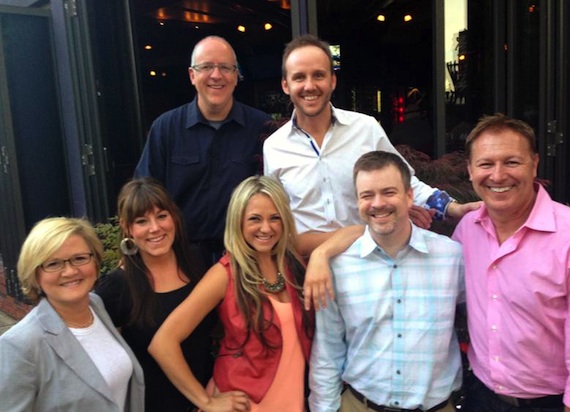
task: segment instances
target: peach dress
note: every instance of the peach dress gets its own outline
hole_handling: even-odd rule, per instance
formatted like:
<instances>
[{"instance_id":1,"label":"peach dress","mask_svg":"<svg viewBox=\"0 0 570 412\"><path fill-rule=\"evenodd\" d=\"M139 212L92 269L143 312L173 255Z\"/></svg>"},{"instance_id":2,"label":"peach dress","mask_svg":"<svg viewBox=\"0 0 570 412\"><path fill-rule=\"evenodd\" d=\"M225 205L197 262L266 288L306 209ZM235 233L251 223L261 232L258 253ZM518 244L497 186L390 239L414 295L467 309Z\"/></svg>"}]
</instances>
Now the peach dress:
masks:
<instances>
[{"instance_id":1,"label":"peach dress","mask_svg":"<svg viewBox=\"0 0 570 412\"><path fill-rule=\"evenodd\" d=\"M305 361L295 326L291 302L281 302L270 296L268 297L281 323L282 343L282 352L275 377L265 396L259 404L250 401L251 412L304 412L304 389ZM207 389L210 394L218 391L211 379Z\"/></svg>"}]
</instances>

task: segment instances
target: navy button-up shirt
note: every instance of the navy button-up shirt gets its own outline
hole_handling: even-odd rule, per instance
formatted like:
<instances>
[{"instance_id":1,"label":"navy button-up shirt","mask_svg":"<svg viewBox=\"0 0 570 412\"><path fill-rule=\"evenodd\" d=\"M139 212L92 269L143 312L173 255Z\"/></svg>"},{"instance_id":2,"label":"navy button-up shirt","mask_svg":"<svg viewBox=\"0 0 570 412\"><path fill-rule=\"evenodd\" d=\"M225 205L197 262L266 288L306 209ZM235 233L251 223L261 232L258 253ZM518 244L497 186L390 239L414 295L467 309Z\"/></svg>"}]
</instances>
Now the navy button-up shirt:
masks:
<instances>
[{"instance_id":1,"label":"navy button-up shirt","mask_svg":"<svg viewBox=\"0 0 570 412\"><path fill-rule=\"evenodd\" d=\"M235 101L227 118L217 130L202 115L195 100L162 114L152 124L145 147L135 172L135 177L150 176L162 182L183 213L190 241L214 240L222 241L227 208L232 191L244 179L255 174L260 170L261 154L261 142L260 137L264 130L264 125L271 117L266 113Z\"/></svg>"}]
</instances>

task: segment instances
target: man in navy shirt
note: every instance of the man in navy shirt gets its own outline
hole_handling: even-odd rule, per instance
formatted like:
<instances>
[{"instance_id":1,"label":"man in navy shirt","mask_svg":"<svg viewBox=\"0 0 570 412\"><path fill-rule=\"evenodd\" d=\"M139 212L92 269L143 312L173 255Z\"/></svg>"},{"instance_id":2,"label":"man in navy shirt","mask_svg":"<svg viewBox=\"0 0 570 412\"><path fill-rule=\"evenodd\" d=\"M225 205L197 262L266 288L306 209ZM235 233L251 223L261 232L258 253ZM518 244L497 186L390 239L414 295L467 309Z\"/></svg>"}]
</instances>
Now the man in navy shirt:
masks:
<instances>
[{"instance_id":1,"label":"man in navy shirt","mask_svg":"<svg viewBox=\"0 0 570 412\"><path fill-rule=\"evenodd\" d=\"M270 118L268 114L238 102L232 97L239 78L235 51L225 39L215 36L209 36L198 42L194 48L191 57L191 65L188 69L190 80L196 89L196 98L191 102L162 114L152 124L145 147L135 172L135 177L150 176L162 182L183 213L189 238L192 244L202 255L207 266L216 262L223 251L223 235L227 206L234 187L244 179L258 172L261 152L260 136L264 130L264 125Z\"/></svg>"}]
</instances>

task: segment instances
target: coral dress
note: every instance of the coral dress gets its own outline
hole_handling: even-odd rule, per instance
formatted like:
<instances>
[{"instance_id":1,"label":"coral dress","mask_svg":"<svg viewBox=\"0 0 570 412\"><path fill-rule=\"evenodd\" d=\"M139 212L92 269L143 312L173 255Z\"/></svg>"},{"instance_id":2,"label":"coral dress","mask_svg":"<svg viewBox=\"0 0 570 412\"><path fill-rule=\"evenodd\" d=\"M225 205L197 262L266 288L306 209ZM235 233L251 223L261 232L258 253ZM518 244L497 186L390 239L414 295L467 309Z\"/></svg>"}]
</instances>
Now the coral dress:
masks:
<instances>
[{"instance_id":1,"label":"coral dress","mask_svg":"<svg viewBox=\"0 0 570 412\"><path fill-rule=\"evenodd\" d=\"M282 343L282 352L275 377L265 396L259 404L250 400L251 412L304 412L304 389L305 361L295 326L291 302L280 302L269 295L269 299L281 323ZM206 390L211 394L218 390L211 379Z\"/></svg>"}]
</instances>

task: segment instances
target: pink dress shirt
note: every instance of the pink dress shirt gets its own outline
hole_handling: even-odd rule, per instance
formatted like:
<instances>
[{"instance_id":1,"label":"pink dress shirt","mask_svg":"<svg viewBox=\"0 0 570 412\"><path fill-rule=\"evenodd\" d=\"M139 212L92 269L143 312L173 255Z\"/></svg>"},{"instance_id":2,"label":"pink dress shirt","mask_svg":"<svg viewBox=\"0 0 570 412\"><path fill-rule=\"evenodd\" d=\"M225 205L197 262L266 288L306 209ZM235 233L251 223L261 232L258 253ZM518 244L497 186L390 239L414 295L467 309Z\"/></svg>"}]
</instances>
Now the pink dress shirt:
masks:
<instances>
[{"instance_id":1,"label":"pink dress shirt","mask_svg":"<svg viewBox=\"0 0 570 412\"><path fill-rule=\"evenodd\" d=\"M570 266L570 208L552 200L542 186L538 186L536 200L530 215L525 223L508 239L499 245L494 227L485 206L465 216L457 226L453 238L463 244L464 253L469 335L471 342L468 354L469 361L476 376L489 388L497 393L522 398L534 398L554 394L565 394L564 403L570 406L570 382L569 378L570 358L569 284Z\"/></svg>"}]
</instances>

